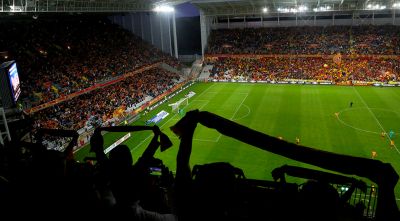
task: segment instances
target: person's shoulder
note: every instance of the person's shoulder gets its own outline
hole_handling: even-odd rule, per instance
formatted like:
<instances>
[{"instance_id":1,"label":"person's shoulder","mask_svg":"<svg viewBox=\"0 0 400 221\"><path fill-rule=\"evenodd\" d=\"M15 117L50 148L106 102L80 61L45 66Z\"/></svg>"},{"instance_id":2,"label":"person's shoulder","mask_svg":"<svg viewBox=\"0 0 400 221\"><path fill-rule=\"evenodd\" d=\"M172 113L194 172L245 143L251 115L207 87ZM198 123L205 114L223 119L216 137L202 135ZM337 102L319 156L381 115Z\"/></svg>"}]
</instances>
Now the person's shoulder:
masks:
<instances>
[{"instance_id":1,"label":"person's shoulder","mask_svg":"<svg viewBox=\"0 0 400 221\"><path fill-rule=\"evenodd\" d=\"M173 214L163 214L156 212L147 210L143 208L139 205L139 202L137 202L132 205L133 213L134 211L135 220L144 221L144 220L155 221L174 221L178 220L176 216Z\"/></svg>"}]
</instances>

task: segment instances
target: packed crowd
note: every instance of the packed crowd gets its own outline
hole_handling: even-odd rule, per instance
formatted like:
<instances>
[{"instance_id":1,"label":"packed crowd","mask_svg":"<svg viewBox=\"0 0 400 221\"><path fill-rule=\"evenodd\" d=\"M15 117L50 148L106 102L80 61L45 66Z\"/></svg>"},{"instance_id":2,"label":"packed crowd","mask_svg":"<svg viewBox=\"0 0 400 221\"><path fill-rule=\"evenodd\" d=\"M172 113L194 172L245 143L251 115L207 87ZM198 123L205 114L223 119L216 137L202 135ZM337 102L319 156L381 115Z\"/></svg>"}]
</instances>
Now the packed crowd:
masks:
<instances>
[{"instance_id":1,"label":"packed crowd","mask_svg":"<svg viewBox=\"0 0 400 221\"><path fill-rule=\"evenodd\" d=\"M276 28L267 28L227 29L213 30L211 34L207 51L208 54L334 54L338 53L347 54L400 54L400 37L398 34L400 28L396 26L360 26L356 27L344 26L336 26L332 27L298 27Z\"/></svg>"},{"instance_id":2,"label":"packed crowd","mask_svg":"<svg viewBox=\"0 0 400 221\"><path fill-rule=\"evenodd\" d=\"M22 97L28 107L48 102L57 98L83 89L116 76L124 74L146 65L161 61L178 68L180 64L177 60L144 42L130 32L110 23L107 18L95 16L91 17L69 17L61 19L48 19L8 21L0 24L0 52L6 52L8 60L17 60L21 81Z\"/></svg>"},{"instance_id":3,"label":"packed crowd","mask_svg":"<svg viewBox=\"0 0 400 221\"><path fill-rule=\"evenodd\" d=\"M335 82L342 82L354 80L361 81L377 81L381 82L396 81L400 81L400 61L395 59L356 58L352 59L341 59L340 63L330 59L306 57L295 57L291 58L285 57L271 57L269 58L216 58L207 60L207 64L213 65L210 77L217 80L272 81L276 81L288 79L300 79L325 80Z\"/></svg>"},{"instance_id":4,"label":"packed crowd","mask_svg":"<svg viewBox=\"0 0 400 221\"><path fill-rule=\"evenodd\" d=\"M170 72L158 68L136 74L112 85L96 90L56 105L38 112L34 115L36 119L35 124L35 128L70 129L77 130L86 126L88 122L92 122L96 125L89 125L96 127L101 125L105 126L109 120L122 114L127 110L144 100L147 97L154 98L172 87L181 80L178 74Z\"/></svg>"}]
</instances>

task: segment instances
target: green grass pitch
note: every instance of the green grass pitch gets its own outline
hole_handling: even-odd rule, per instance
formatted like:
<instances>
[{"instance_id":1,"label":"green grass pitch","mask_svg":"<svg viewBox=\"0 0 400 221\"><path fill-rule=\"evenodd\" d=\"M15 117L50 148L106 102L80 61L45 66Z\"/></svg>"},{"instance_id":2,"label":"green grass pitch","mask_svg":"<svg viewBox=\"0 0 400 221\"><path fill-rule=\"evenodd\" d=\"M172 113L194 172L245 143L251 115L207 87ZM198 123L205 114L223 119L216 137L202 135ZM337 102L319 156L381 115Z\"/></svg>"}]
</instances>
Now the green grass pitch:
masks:
<instances>
[{"instance_id":1,"label":"green grass pitch","mask_svg":"<svg viewBox=\"0 0 400 221\"><path fill-rule=\"evenodd\" d=\"M163 109L171 114L158 124L161 128L170 138L174 146L162 153L158 152L156 157L160 158L173 171L175 170L177 149L179 144L179 139L169 130L181 117L171 112L171 108L166 105L175 101L191 90L196 92L195 96L189 100L189 105L185 106L185 110L199 109L212 112L254 129L276 137L281 136L285 140L293 143L298 136L302 145L348 155L362 157L371 158L371 151L375 150L378 155L376 159L386 162L391 163L400 175L400 88L358 87L307 85L285 85L234 83L198 83L138 120L134 125L143 125L145 121ZM191 157L191 165L222 161L228 162L237 167L242 168L247 178L272 180L271 171L275 168L286 164L311 168L316 168L267 152L258 149L221 135L215 131L199 125L195 131L194 146ZM140 132L132 134L131 138L125 142L130 147L135 160L141 155L151 138L152 132ZM391 129L396 133L394 137L396 148L390 148L388 137L382 138L381 133L384 129L388 134ZM105 146L110 145L123 135L115 133L105 134ZM76 153L76 159L81 160L88 155L88 148L84 148ZM400 183L396 188L396 196L400 199ZM301 180L288 178L288 182L297 182L301 184ZM340 113L337 118L334 113ZM350 109L350 102L354 103Z\"/></svg>"}]
</instances>

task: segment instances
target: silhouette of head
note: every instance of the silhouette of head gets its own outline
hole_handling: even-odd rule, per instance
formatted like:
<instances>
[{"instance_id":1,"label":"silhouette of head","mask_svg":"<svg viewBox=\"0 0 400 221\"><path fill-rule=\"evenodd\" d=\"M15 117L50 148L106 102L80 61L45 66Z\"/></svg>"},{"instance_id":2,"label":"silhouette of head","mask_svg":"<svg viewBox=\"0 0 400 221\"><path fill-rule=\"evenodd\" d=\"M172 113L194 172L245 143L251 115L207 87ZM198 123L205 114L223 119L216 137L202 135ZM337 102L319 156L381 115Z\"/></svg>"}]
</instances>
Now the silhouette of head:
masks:
<instances>
[{"instance_id":1,"label":"silhouette of head","mask_svg":"<svg viewBox=\"0 0 400 221\"><path fill-rule=\"evenodd\" d=\"M110 151L110 153L109 157L111 165L117 169L130 168L132 165L133 161L131 153L129 147L125 145L119 145L114 148L114 149Z\"/></svg>"},{"instance_id":2,"label":"silhouette of head","mask_svg":"<svg viewBox=\"0 0 400 221\"><path fill-rule=\"evenodd\" d=\"M129 148L125 145L119 145L111 151L109 155L111 174L111 185L112 191L116 199L117 203L124 204L128 204L136 200L137 198L135 195L137 190L136 190L132 164L133 162L131 154Z\"/></svg>"},{"instance_id":3,"label":"silhouette of head","mask_svg":"<svg viewBox=\"0 0 400 221\"><path fill-rule=\"evenodd\" d=\"M336 220L335 214L336 214L339 204L340 199L337 190L332 186L328 183L314 180L308 180L302 187L300 193L302 201L302 209L305 216L309 220Z\"/></svg>"}]
</instances>

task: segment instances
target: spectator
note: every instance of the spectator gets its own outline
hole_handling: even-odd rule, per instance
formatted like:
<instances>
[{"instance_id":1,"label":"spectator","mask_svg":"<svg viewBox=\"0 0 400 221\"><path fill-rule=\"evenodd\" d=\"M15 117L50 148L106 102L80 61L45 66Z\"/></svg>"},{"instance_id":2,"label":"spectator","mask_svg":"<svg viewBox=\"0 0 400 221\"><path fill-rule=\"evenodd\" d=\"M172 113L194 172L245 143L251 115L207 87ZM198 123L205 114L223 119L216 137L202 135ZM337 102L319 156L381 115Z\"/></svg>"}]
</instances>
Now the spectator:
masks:
<instances>
[{"instance_id":1,"label":"spectator","mask_svg":"<svg viewBox=\"0 0 400 221\"><path fill-rule=\"evenodd\" d=\"M132 71L140 67L161 61L178 68L180 64L177 60L144 42L130 32L110 23L106 17L96 16L94 17L72 17L65 19L46 20L46 19L9 22L0 24L0 28L4 31L0 32L0 51L8 51L8 59L16 60L20 71L22 97L29 107L38 105L86 88L103 81Z\"/></svg>"},{"instance_id":2,"label":"spectator","mask_svg":"<svg viewBox=\"0 0 400 221\"><path fill-rule=\"evenodd\" d=\"M88 93L35 113L36 122L35 127L59 129L72 129L77 130L86 126L93 127L102 126L106 126L113 118L117 118L125 112L129 108L134 106L147 98L152 99L164 92L181 80L178 74L170 72L157 68L133 75L117 83Z\"/></svg>"}]
</instances>

